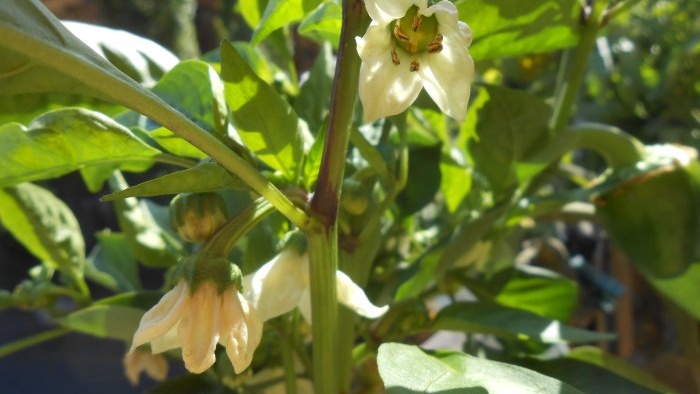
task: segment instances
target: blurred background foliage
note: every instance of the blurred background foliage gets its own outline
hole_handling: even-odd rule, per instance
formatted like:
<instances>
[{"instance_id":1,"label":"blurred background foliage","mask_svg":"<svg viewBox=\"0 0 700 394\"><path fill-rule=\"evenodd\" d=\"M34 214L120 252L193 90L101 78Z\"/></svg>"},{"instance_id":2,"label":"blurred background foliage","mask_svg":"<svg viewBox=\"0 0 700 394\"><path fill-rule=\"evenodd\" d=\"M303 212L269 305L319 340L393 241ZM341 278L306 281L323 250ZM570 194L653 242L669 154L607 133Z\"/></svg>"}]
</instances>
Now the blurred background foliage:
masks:
<instances>
[{"instance_id":1,"label":"blurred background foliage","mask_svg":"<svg viewBox=\"0 0 700 394\"><path fill-rule=\"evenodd\" d=\"M673 142L700 148L700 4L697 0L645 1L611 23L597 43L595 52L590 58L584 85L577 102L577 117L617 126L646 143ZM585 220L572 225L556 219L514 232L494 245L494 259L533 263L549 268L577 281L579 288L579 304L574 313L569 314L570 306L552 305L541 313L564 319L570 318L572 325L596 330L617 332L618 341L599 344L611 352L640 366L666 384L683 393L697 392L693 382L694 355L685 353L679 346L679 329L672 318L673 307L654 293L646 282L610 243L604 231L594 222ZM249 40L254 32L248 23L260 20L266 1L259 2L259 14L240 15L238 1L231 0L45 0L44 4L61 19L82 21L125 30L152 39L170 49L183 60L213 53L222 39ZM552 52L505 59L483 61L476 65L482 81L527 91L545 100L549 99L556 82L561 52ZM296 97L296 83L312 66L317 54L324 50L313 40L298 33L301 29L274 33L261 45L273 63L268 78L281 91ZM109 209L95 200L83 186L81 179L74 175L47 183L77 214L90 249L95 240L92 234L106 227L116 228L116 221ZM11 258L21 264L0 264L1 288L14 288L34 262L10 236L0 230L0 260ZM580 151L566 159L570 172L579 175L582 183L596 176L589 170L605 168L600 158L588 151ZM104 384L105 392L123 392L129 387L121 382L77 382L91 388ZM427 146L413 149L412 156L437 160L440 150ZM502 290L501 303L523 303L517 289ZM108 350L114 354L114 362L103 368L120 368L122 349L116 346ZM398 203L406 212L425 204L399 197ZM375 281L383 281L382 273L392 269L390 262L376 269ZM45 357L56 348L44 347L26 357ZM474 206L486 205L480 200L488 197L471 193ZM425 178L430 179L440 168L425 168ZM68 337L60 341L77 341L74 346L85 346L81 339ZM94 358L88 353L75 356L88 363ZM288 50L293 63L289 64L279 52ZM20 332L26 330L27 316L18 324ZM59 356L48 360L52 365L64 362ZM584 266L573 264L578 259L586 260ZM109 373L107 377L120 378L121 374ZM482 179L472 179L476 189ZM424 214L423 220L439 220ZM440 283L443 288L455 283Z\"/></svg>"}]
</instances>

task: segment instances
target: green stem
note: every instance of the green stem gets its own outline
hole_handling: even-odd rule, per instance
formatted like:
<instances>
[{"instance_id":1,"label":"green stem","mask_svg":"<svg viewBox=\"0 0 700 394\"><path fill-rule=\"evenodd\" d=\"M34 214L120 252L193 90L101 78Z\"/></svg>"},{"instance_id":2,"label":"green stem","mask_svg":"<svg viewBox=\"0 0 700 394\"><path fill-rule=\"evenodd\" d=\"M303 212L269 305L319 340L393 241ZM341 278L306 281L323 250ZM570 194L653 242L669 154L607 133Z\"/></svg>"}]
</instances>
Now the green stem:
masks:
<instances>
[{"instance_id":1,"label":"green stem","mask_svg":"<svg viewBox=\"0 0 700 394\"><path fill-rule=\"evenodd\" d=\"M337 225L334 225L328 232L326 228L320 227L308 235L310 267L310 280L312 312L313 360L313 372L315 393L338 393L338 380L339 376L337 352L338 346L338 315L336 277L338 251L337 244Z\"/></svg>"},{"instance_id":2,"label":"green stem","mask_svg":"<svg viewBox=\"0 0 700 394\"><path fill-rule=\"evenodd\" d=\"M337 213L354 108L358 87L358 78L361 62L356 50L355 38L368 25L369 20L361 0L344 0L342 27L329 114L329 123L317 185L310 207L312 222L306 229L309 248L309 261L311 302L313 321L312 329L313 341L313 372L315 393L334 394L339 391L338 324L336 273L338 265Z\"/></svg>"},{"instance_id":3,"label":"green stem","mask_svg":"<svg viewBox=\"0 0 700 394\"><path fill-rule=\"evenodd\" d=\"M574 148L588 148L593 150L600 154L611 168L616 169L632 166L644 159L644 145L634 137L613 126L591 123L578 124L567 129L567 135L575 137Z\"/></svg>"},{"instance_id":4,"label":"green stem","mask_svg":"<svg viewBox=\"0 0 700 394\"><path fill-rule=\"evenodd\" d=\"M259 198L236 216L221 227L206 243L201 250L202 253L209 256L224 257L228 256L231 250L237 241L258 223L270 214L274 212L272 205L268 201L263 198Z\"/></svg>"},{"instance_id":5,"label":"green stem","mask_svg":"<svg viewBox=\"0 0 700 394\"><path fill-rule=\"evenodd\" d=\"M555 98L553 113L549 123L550 131L556 135L563 131L570 119L577 96L585 74L585 70L588 63L589 56L595 45L598 33L601 27L601 14L606 5L599 1L593 1L590 13L585 19L581 30L579 43L575 49L573 55L570 59L566 55L564 59L571 62L563 67L568 68L568 74Z\"/></svg>"},{"instance_id":6,"label":"green stem","mask_svg":"<svg viewBox=\"0 0 700 394\"><path fill-rule=\"evenodd\" d=\"M64 335L70 332L70 330L63 328L58 328L47 331L6 344L0 347L0 359L21 350L56 338Z\"/></svg>"},{"instance_id":7,"label":"green stem","mask_svg":"<svg viewBox=\"0 0 700 394\"><path fill-rule=\"evenodd\" d=\"M294 335L289 332L289 328L293 329L297 324L291 324L287 326L287 322L283 322L279 327L280 335L279 339L283 365L285 370L285 389L286 394L298 394L297 384L296 367L294 359Z\"/></svg>"}]
</instances>

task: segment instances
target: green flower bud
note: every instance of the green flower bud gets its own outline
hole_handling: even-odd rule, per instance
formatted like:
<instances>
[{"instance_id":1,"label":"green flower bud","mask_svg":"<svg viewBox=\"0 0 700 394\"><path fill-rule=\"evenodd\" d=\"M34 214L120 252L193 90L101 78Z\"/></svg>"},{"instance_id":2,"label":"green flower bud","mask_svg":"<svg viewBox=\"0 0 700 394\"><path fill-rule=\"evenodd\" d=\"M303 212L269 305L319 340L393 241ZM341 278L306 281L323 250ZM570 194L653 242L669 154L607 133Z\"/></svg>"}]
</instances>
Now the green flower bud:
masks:
<instances>
[{"instance_id":1,"label":"green flower bud","mask_svg":"<svg viewBox=\"0 0 700 394\"><path fill-rule=\"evenodd\" d=\"M206 193L182 193L177 195L171 202L169 207L171 224L173 231L177 232L183 240L196 243L203 243L210 239L213 234L223 225L227 222L228 217L224 200L218 193L212 192Z\"/></svg>"},{"instance_id":2,"label":"green flower bud","mask_svg":"<svg viewBox=\"0 0 700 394\"><path fill-rule=\"evenodd\" d=\"M647 147L648 157L646 161L638 164L635 168L636 174L618 187L599 196L595 201L597 214L616 243L637 267L644 273L651 276L665 278L679 275L685 271L691 263L697 259L696 244L700 221L700 164L697 159L697 153L691 148L664 145Z\"/></svg>"}]
</instances>

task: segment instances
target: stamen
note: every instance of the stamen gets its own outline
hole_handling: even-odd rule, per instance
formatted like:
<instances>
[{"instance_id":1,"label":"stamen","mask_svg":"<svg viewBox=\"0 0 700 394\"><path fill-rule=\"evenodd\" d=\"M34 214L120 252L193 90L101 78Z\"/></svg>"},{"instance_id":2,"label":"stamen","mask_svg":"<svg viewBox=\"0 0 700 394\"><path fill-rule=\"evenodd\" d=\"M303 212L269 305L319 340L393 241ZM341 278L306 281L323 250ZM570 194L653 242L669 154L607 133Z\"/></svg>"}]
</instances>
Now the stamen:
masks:
<instances>
[{"instance_id":1,"label":"stamen","mask_svg":"<svg viewBox=\"0 0 700 394\"><path fill-rule=\"evenodd\" d=\"M420 64L417 60L413 60L410 65L409 71L410 70L411 72L415 72L419 70L420 68Z\"/></svg>"},{"instance_id":2,"label":"stamen","mask_svg":"<svg viewBox=\"0 0 700 394\"><path fill-rule=\"evenodd\" d=\"M430 43L429 45L428 43L427 49L429 53L437 53L441 52L443 48L442 43L443 37L442 35L438 33Z\"/></svg>"},{"instance_id":3,"label":"stamen","mask_svg":"<svg viewBox=\"0 0 700 394\"><path fill-rule=\"evenodd\" d=\"M420 27L421 23L421 19L422 19L420 15L416 14L413 19L412 25L412 29L415 33Z\"/></svg>"},{"instance_id":4,"label":"stamen","mask_svg":"<svg viewBox=\"0 0 700 394\"><path fill-rule=\"evenodd\" d=\"M391 52L392 61L395 66L396 66L400 65L400 61L397 53L395 48L393 48Z\"/></svg>"},{"instance_id":5,"label":"stamen","mask_svg":"<svg viewBox=\"0 0 700 394\"><path fill-rule=\"evenodd\" d=\"M399 24L398 23L395 25L394 34L400 41L408 42L409 41L409 37L402 31Z\"/></svg>"}]
</instances>

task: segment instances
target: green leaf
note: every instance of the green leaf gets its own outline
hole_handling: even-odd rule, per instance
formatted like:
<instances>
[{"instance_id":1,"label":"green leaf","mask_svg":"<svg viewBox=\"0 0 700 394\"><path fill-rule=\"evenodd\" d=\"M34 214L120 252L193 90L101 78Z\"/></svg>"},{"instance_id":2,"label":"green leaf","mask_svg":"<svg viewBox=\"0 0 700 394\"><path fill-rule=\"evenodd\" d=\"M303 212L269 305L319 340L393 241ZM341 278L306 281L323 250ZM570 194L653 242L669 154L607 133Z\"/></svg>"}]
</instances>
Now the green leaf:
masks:
<instances>
[{"instance_id":1,"label":"green leaf","mask_svg":"<svg viewBox=\"0 0 700 394\"><path fill-rule=\"evenodd\" d=\"M562 382L530 370L518 366L477 358L463 353L443 351L431 353L427 353L415 346L392 343L387 343L380 346L377 361L380 373L388 394L442 393L447 394L529 393L536 394L582 394L577 390Z\"/></svg>"},{"instance_id":2,"label":"green leaf","mask_svg":"<svg viewBox=\"0 0 700 394\"><path fill-rule=\"evenodd\" d=\"M267 4L270 0L237 0L238 11L249 26L254 29L258 26L260 22L265 9Z\"/></svg>"},{"instance_id":3,"label":"green leaf","mask_svg":"<svg viewBox=\"0 0 700 394\"><path fill-rule=\"evenodd\" d=\"M108 230L95 234L98 241L95 254L88 260L88 264L86 268L86 276L91 279L112 290L118 292L133 291L141 289L140 279L139 279L137 262L128 242L125 235L121 233L113 233Z\"/></svg>"},{"instance_id":4,"label":"green leaf","mask_svg":"<svg viewBox=\"0 0 700 394\"><path fill-rule=\"evenodd\" d=\"M183 253L182 246L168 231L159 224L151 207L145 201L134 198L128 198L114 201L117 217L120 227L124 233L128 242L132 249L136 258L143 264L150 267L169 267L175 264ZM123 189L126 185L122 178L115 177L113 183L115 188Z\"/></svg>"},{"instance_id":5,"label":"green leaf","mask_svg":"<svg viewBox=\"0 0 700 394\"><path fill-rule=\"evenodd\" d=\"M547 52L576 45L578 38L581 8L579 0L551 0L531 1L509 0L461 0L457 5L460 18L470 26L474 33L474 38L470 51L475 60L481 60Z\"/></svg>"},{"instance_id":6,"label":"green leaf","mask_svg":"<svg viewBox=\"0 0 700 394\"><path fill-rule=\"evenodd\" d=\"M700 286L697 285L700 283L700 262L694 262L682 275L666 279L654 277L650 275L646 276L647 280L653 285L655 289L693 316L696 320L700 321L700 303L696 301L700 299Z\"/></svg>"},{"instance_id":7,"label":"green leaf","mask_svg":"<svg viewBox=\"0 0 700 394\"><path fill-rule=\"evenodd\" d=\"M298 33L312 39L320 43L330 43L336 50L338 46L342 24L342 8L340 2L336 0L332 0L321 4L320 6L306 17L298 27Z\"/></svg>"},{"instance_id":8,"label":"green leaf","mask_svg":"<svg viewBox=\"0 0 700 394\"><path fill-rule=\"evenodd\" d=\"M294 107L301 118L305 120L312 132L316 132L324 126L323 121L328 113L332 91L333 78L335 66L335 62L332 51L329 45L324 45L317 57L310 71L309 77L301 86L299 96L295 102Z\"/></svg>"},{"instance_id":9,"label":"green leaf","mask_svg":"<svg viewBox=\"0 0 700 394\"><path fill-rule=\"evenodd\" d=\"M36 257L45 264L66 274L72 279L82 278L85 255L85 245L78 222L73 213L63 202L46 189L30 183L25 183L0 190L0 220L5 228Z\"/></svg>"},{"instance_id":10,"label":"green leaf","mask_svg":"<svg viewBox=\"0 0 700 394\"><path fill-rule=\"evenodd\" d=\"M195 193L201 193L222 190L228 188L245 189L245 184L214 162L203 162L192 168L176 172L154 179L139 184L101 198L102 201L113 201L129 197L147 197L188 192Z\"/></svg>"},{"instance_id":11,"label":"green leaf","mask_svg":"<svg viewBox=\"0 0 700 394\"><path fill-rule=\"evenodd\" d=\"M174 155L188 157L196 159L203 159L208 157L206 154L181 137L175 134L166 128L162 127L154 130L147 134L159 145L168 152Z\"/></svg>"},{"instance_id":12,"label":"green leaf","mask_svg":"<svg viewBox=\"0 0 700 394\"><path fill-rule=\"evenodd\" d=\"M464 199L471 189L472 179L472 170L451 157L442 155L440 163L440 171L442 179L440 189L444 197L447 210L451 213L455 213Z\"/></svg>"},{"instance_id":13,"label":"green leaf","mask_svg":"<svg viewBox=\"0 0 700 394\"><path fill-rule=\"evenodd\" d=\"M77 311L57 320L58 323L64 327L86 334L101 338L105 338L118 339L130 343L137 328L144 311L136 308L120 305L107 305L97 304Z\"/></svg>"},{"instance_id":14,"label":"green leaf","mask_svg":"<svg viewBox=\"0 0 700 394\"><path fill-rule=\"evenodd\" d=\"M648 372L637 368L623 360L606 353L596 347L584 346L573 349L565 358L543 361L531 359L525 360L512 360L523 366L563 381L586 393L600 393L641 394L673 391L655 380Z\"/></svg>"},{"instance_id":15,"label":"green leaf","mask_svg":"<svg viewBox=\"0 0 700 394\"><path fill-rule=\"evenodd\" d=\"M615 338L613 334L593 332L573 327L563 325L558 321L546 318L524 310L507 307L488 301L478 301L476 302L459 302L449 305L440 311L434 320L430 328L434 330L444 330L474 332L492 334L503 338L539 341L543 343L572 343L611 340Z\"/></svg>"},{"instance_id":16,"label":"green leaf","mask_svg":"<svg viewBox=\"0 0 700 394\"><path fill-rule=\"evenodd\" d=\"M270 0L268 3L261 21L254 32L251 41L252 45L256 45L276 30L291 23L299 21L308 13L318 6L322 0Z\"/></svg>"},{"instance_id":17,"label":"green leaf","mask_svg":"<svg viewBox=\"0 0 700 394\"><path fill-rule=\"evenodd\" d=\"M0 176L0 187L30 181L53 178L90 166L99 166L101 178L106 177L113 169L120 168L131 171L144 171L153 164L155 156L161 153L138 139L127 129L101 114L81 109L65 109L48 113L33 121L28 128L15 124L10 124L0 127L0 167L4 168Z\"/></svg>"},{"instance_id":18,"label":"green leaf","mask_svg":"<svg viewBox=\"0 0 700 394\"><path fill-rule=\"evenodd\" d=\"M152 91L173 107L185 114L192 120L206 130L226 135L226 117L228 113L223 95L223 84L218 74L209 64L198 60L188 60L180 63L171 70L153 87Z\"/></svg>"},{"instance_id":19,"label":"green leaf","mask_svg":"<svg viewBox=\"0 0 700 394\"><path fill-rule=\"evenodd\" d=\"M541 268L530 266L524 266L509 270L512 276L499 291L495 298L499 304L532 312L542 316L562 321L566 321L570 319L578 303L578 288L576 282L553 272Z\"/></svg>"},{"instance_id":20,"label":"green leaf","mask_svg":"<svg viewBox=\"0 0 700 394\"><path fill-rule=\"evenodd\" d=\"M441 150L441 144L425 147L413 147L409 149L409 155L408 178L411 182L407 182L405 189L397 196L396 201L401 211L402 215L407 216L415 213L432 201L440 186L441 180L440 164Z\"/></svg>"},{"instance_id":21,"label":"green leaf","mask_svg":"<svg viewBox=\"0 0 700 394\"><path fill-rule=\"evenodd\" d=\"M275 90L256 75L233 46L227 42L223 42L221 46L222 70L222 77L224 81L226 99L231 109L235 125L243 142L259 159L272 168L283 172L288 179L292 179L301 160L302 153L302 142L299 122L296 114L285 100L280 97Z\"/></svg>"},{"instance_id":22,"label":"green leaf","mask_svg":"<svg viewBox=\"0 0 700 394\"><path fill-rule=\"evenodd\" d=\"M469 148L477 170L485 175L498 197L527 179L519 179L516 164L527 162L548 144L549 137L547 124L551 110L547 104L526 92L491 86L487 86L480 90L477 100L482 101L483 105L471 108L468 117L475 117L478 140L471 140ZM545 168L548 163L532 163L539 165L539 169ZM532 171L527 175L534 176Z\"/></svg>"}]
</instances>

